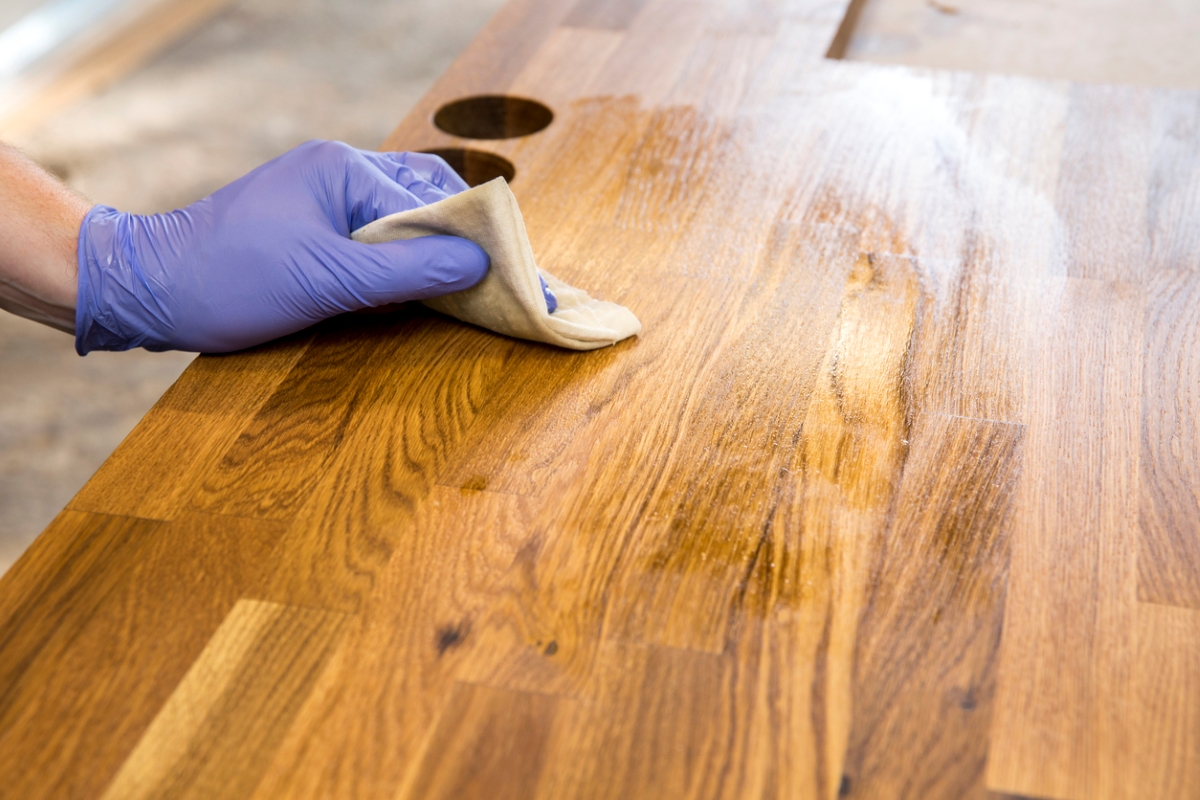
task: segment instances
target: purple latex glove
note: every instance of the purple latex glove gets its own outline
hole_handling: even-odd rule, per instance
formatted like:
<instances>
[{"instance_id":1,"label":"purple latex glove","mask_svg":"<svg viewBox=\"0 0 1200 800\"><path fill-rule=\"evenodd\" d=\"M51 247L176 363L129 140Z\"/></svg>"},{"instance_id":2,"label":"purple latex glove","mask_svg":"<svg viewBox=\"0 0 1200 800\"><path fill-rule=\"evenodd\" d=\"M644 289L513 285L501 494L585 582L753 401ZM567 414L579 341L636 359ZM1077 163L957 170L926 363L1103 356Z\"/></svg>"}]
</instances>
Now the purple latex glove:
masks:
<instances>
[{"instance_id":1,"label":"purple latex glove","mask_svg":"<svg viewBox=\"0 0 1200 800\"><path fill-rule=\"evenodd\" d=\"M140 216L96 205L82 221L78 248L79 278L76 318L76 350L82 355L92 350L122 350L140 346L150 350L234 351L289 334L335 314L391 303L427 298L468 288L484 278L490 259L478 245L458 237L436 236L371 245L351 241L348 233L381 217L435 202L468 187L440 158L426 154L364 152L341 143L313 141L291 150L191 206L166 214Z\"/></svg>"}]
</instances>

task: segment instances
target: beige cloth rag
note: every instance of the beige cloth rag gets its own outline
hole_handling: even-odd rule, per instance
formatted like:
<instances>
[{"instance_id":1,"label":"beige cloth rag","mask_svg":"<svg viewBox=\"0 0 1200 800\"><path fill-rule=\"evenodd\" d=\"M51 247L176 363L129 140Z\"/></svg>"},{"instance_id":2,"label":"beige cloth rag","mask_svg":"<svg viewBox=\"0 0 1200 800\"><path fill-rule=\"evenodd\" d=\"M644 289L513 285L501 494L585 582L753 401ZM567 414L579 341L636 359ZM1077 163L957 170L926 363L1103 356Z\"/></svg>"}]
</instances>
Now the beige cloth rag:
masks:
<instances>
[{"instance_id":1,"label":"beige cloth rag","mask_svg":"<svg viewBox=\"0 0 1200 800\"><path fill-rule=\"evenodd\" d=\"M384 217L353 232L352 238L358 242L375 243L433 235L452 235L466 238L480 245L490 257L490 269L482 281L469 289L422 301L428 307L458 319L509 336L538 341L576 350L591 350L610 345L641 332L641 324L634 314L620 305L591 298L587 293L539 271L558 301L555 313L548 313L537 267L517 202L503 177L489 182L430 205Z\"/></svg>"}]
</instances>

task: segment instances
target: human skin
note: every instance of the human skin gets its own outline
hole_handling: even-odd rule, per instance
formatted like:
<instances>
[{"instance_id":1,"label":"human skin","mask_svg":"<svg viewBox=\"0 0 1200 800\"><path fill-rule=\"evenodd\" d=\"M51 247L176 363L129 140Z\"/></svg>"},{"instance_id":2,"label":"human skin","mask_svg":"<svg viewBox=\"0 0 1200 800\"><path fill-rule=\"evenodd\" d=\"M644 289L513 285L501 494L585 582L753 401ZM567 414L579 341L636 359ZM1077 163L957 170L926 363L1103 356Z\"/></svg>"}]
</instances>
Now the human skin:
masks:
<instances>
[{"instance_id":1,"label":"human skin","mask_svg":"<svg viewBox=\"0 0 1200 800\"><path fill-rule=\"evenodd\" d=\"M77 245L81 223L92 204L70 190L15 148L0 142L0 308L71 334L75 332L75 314L78 279Z\"/></svg>"}]
</instances>

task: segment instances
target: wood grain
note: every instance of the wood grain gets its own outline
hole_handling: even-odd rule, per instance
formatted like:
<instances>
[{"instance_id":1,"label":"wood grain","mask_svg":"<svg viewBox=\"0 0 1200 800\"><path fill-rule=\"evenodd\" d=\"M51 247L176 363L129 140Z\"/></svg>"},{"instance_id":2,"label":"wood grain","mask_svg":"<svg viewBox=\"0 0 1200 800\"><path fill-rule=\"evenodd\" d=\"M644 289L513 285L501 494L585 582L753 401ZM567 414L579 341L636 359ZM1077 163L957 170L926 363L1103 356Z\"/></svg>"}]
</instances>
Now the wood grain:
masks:
<instances>
[{"instance_id":1,"label":"wood grain","mask_svg":"<svg viewBox=\"0 0 1200 800\"><path fill-rule=\"evenodd\" d=\"M174 798L246 796L253 790L279 743L332 652L345 625L345 616L337 613L244 600L235 605L140 740L105 793L104 798Z\"/></svg>"},{"instance_id":2,"label":"wood grain","mask_svg":"<svg viewBox=\"0 0 1200 800\"><path fill-rule=\"evenodd\" d=\"M9 778L5 790L22 797L98 796L242 593L255 584L282 529L279 525L197 515L166 523L65 511L0 583L0 608L5 609L0 650L0 767ZM39 742L32 752L21 743ZM54 547L59 542L70 545L70 550Z\"/></svg>"},{"instance_id":3,"label":"wood grain","mask_svg":"<svg viewBox=\"0 0 1200 800\"><path fill-rule=\"evenodd\" d=\"M641 336L596 353L568 353L496 336L413 306L342 316L298 337L247 353L198 360L0 585L0 785L29 797L214 795L258 798L558 797L1187 799L1196 793L1198 499L1196 211L1200 206L1197 94L887 67L826 60L849 3L691 0L513 0L389 137L389 149L468 146L507 157L538 262L565 280L632 308L645 324ZM545 130L519 139L471 142L434 129L437 107L470 94L508 92L547 102L556 118Z\"/></svg>"},{"instance_id":4,"label":"wood grain","mask_svg":"<svg viewBox=\"0 0 1200 800\"><path fill-rule=\"evenodd\" d=\"M546 761L547 741L551 736L559 700L550 696L508 691L457 683L424 750L424 755L412 783L404 787L398 796L404 798L440 798L487 797L519 799L533 797Z\"/></svg>"},{"instance_id":5,"label":"wood grain","mask_svg":"<svg viewBox=\"0 0 1200 800\"><path fill-rule=\"evenodd\" d=\"M1129 285L1074 279L1046 287L1048 320L1038 369L1046 380L1031 383L1022 486L1019 493L994 722L988 761L988 787L1012 793L1053 797L1123 797L1129 775L1115 769L1119 755L1132 746L1132 672L1136 649L1136 549L1138 478L1137 461L1142 365L1142 291ZM1062 424L1064 397L1071 399L1071 426Z\"/></svg>"},{"instance_id":6,"label":"wood grain","mask_svg":"<svg viewBox=\"0 0 1200 800\"><path fill-rule=\"evenodd\" d=\"M848 797L985 797L984 777L995 694L997 659L1003 625L1013 509L1021 463L1022 426L939 415L922 415L915 423L898 499L883 545L857 642L858 659L854 667L853 719L841 795ZM954 476L943 468L948 462L962 465Z\"/></svg>"},{"instance_id":7,"label":"wood grain","mask_svg":"<svg viewBox=\"0 0 1200 800\"><path fill-rule=\"evenodd\" d=\"M1193 757L1200 749L1200 615L1197 611L1142 603L1138 607L1138 648L1135 683L1139 729L1143 732L1122 764L1130 771L1134 786L1130 796L1185 798L1200 795L1200 762Z\"/></svg>"},{"instance_id":8,"label":"wood grain","mask_svg":"<svg viewBox=\"0 0 1200 800\"><path fill-rule=\"evenodd\" d=\"M783 510L768 478L798 470L822 483L835 484L853 508L886 505L891 471L899 465L897 450L906 424L902 374L917 296L911 265L902 259L864 255L837 263L837 251L799 255L814 266L826 261L834 280L845 275L837 309L827 297L824 315L809 282L806 289L814 310L804 321L789 319L793 296L767 276L738 314L726 355L705 370L694 414L687 427L696 444L681 443L680 452L703 450L709 455L701 466L685 458L673 462L662 485L672 491L652 501L650 512L633 539L634 563L618 587L610 618L610 635L711 652L723 652L729 635L730 607L756 558L763 558L763 533ZM824 351L793 348L768 354L774 358L759 368L785 379L758 384L742 379L739 371L753 367L744 355L746 340L761 337L760 325L802 341L820 342L820 338L788 327L806 322L829 331ZM812 272L785 257L779 268L779 276ZM718 411L728 407L741 407L745 415L730 421ZM776 454L775 458L747 458L747 452ZM826 509L809 508L810 520L819 519ZM879 401L867 406L854 406L856 397ZM800 452L779 445L801 440ZM863 459L847 470L844 464L857 458Z\"/></svg>"},{"instance_id":9,"label":"wood grain","mask_svg":"<svg viewBox=\"0 0 1200 800\"><path fill-rule=\"evenodd\" d=\"M498 383L514 346L509 342L466 329L451 330L474 355L468 359L449 359L431 344L444 341L448 324L429 311L382 325L377 334L396 343L388 364L356 384L329 383L331 401L317 416L327 421L326 409L343 408L335 435L339 454L329 456L304 493L298 516L277 548L275 572L255 596L274 601L355 612L368 595L401 539L412 534L417 512L492 388ZM303 429L313 408L306 403L280 410L272 424L286 430ZM285 458L276 461L282 471L290 461ZM337 376L338 369L326 369L325 376Z\"/></svg>"},{"instance_id":10,"label":"wood grain","mask_svg":"<svg viewBox=\"0 0 1200 800\"><path fill-rule=\"evenodd\" d=\"M377 601L364 603L363 612L315 688L256 793L255 798L344 796L393 798L412 777L425 743L459 675L482 639L480 620L493 603L509 600L495 587L505 585L507 575L526 571L530 556L529 509L523 499L508 495L434 488L410 534L397 538L397 551L374 585L371 597ZM543 659L546 642L537 651Z\"/></svg>"},{"instance_id":11,"label":"wood grain","mask_svg":"<svg viewBox=\"0 0 1200 800\"><path fill-rule=\"evenodd\" d=\"M205 474L190 504L194 509L221 514L254 518L291 520L343 440L350 420L357 406L359 388L370 365L387 360L387 353L365 346L357 329L345 330L345 321L337 318L324 326L321 347L308 349L213 467Z\"/></svg>"},{"instance_id":12,"label":"wood grain","mask_svg":"<svg viewBox=\"0 0 1200 800\"><path fill-rule=\"evenodd\" d=\"M1071 186L1086 182L1093 189L1087 193L1058 191L1056 204L1070 234L1066 247L1068 274L1073 277L1129 282L1144 277L1140 272L1150 264L1145 260L1148 205L1145 200L1151 155L1150 127L1152 118L1150 91L1131 92L1113 87L1074 87L1071 91L1065 125L1064 156L1058 179ZM1113 103L1131 104L1130 113L1117 115L1110 113ZM1098 130L1096 120L1103 120Z\"/></svg>"},{"instance_id":13,"label":"wood grain","mask_svg":"<svg viewBox=\"0 0 1200 800\"><path fill-rule=\"evenodd\" d=\"M724 752L732 718L730 686L732 660L724 657L656 646L609 644L601 649L595 685L589 689L586 700L563 705L551 735L549 763L533 796L608 798L639 797L697 798L722 796L730 787Z\"/></svg>"},{"instance_id":14,"label":"wood grain","mask_svg":"<svg viewBox=\"0 0 1200 800\"><path fill-rule=\"evenodd\" d=\"M154 519L171 520L186 507L197 488L197 480L216 464L257 411L304 354L312 335L303 334L244 353L199 358L161 399L107 461L108 467L98 472L69 504L69 508Z\"/></svg>"},{"instance_id":15,"label":"wood grain","mask_svg":"<svg viewBox=\"0 0 1200 800\"><path fill-rule=\"evenodd\" d=\"M1200 608L1200 539L1197 535L1196 517L1200 504L1200 273L1163 270L1150 280L1146 317L1145 356L1140 464L1141 498L1139 506L1138 593L1140 600Z\"/></svg>"}]
</instances>

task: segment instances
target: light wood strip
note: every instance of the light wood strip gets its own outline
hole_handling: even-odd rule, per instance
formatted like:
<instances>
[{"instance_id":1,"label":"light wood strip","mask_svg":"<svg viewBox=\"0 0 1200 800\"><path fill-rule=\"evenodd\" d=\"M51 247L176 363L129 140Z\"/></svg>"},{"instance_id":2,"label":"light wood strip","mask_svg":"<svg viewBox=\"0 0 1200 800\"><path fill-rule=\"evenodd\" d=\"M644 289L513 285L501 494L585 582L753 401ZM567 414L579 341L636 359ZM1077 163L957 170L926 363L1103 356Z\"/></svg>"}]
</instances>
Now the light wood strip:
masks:
<instances>
[{"instance_id":1,"label":"light wood strip","mask_svg":"<svg viewBox=\"0 0 1200 800\"><path fill-rule=\"evenodd\" d=\"M590 85L579 87L578 96L635 96L645 106L653 107L665 98L679 77L706 24L716 12L710 4L675 0L646 0L645 6L632 20L619 45Z\"/></svg>"},{"instance_id":2,"label":"light wood strip","mask_svg":"<svg viewBox=\"0 0 1200 800\"><path fill-rule=\"evenodd\" d=\"M1065 87L1000 76L941 75L930 83L928 112L950 124L928 125L929 119L904 118L906 154L893 167L911 180L934 181L939 189L927 194L909 194L903 212L922 285L921 321L914 339L911 382L914 406L922 410L974 418L1019 422L1025 419L1024 398L1038 339L1035 317L1041 282L1066 273L1058 239L1061 221L1054 207L1069 102ZM928 173L913 170L926 147L947 153L945 168ZM997 102L978 103L980 90ZM1003 224L976 224L982 219L1004 220ZM1019 115L1001 109L1023 108Z\"/></svg>"},{"instance_id":3,"label":"light wood strip","mask_svg":"<svg viewBox=\"0 0 1200 800\"><path fill-rule=\"evenodd\" d=\"M1139 514L1138 595L1141 600L1200 608L1200 541L1195 520L1200 509L1200 272L1163 271L1152 277L1147 297L1140 467L1141 473Z\"/></svg>"},{"instance_id":4,"label":"light wood strip","mask_svg":"<svg viewBox=\"0 0 1200 800\"><path fill-rule=\"evenodd\" d=\"M1140 422L1143 292L1127 285L1069 279L1058 289L1047 283L1042 358L1031 378L1024 468L1017 510L995 712L988 761L987 786L997 791L1056 798L1124 796L1128 774L1115 768L1120 754L1132 746L1133 683L1138 489L1138 437Z\"/></svg>"},{"instance_id":5,"label":"light wood strip","mask_svg":"<svg viewBox=\"0 0 1200 800\"><path fill-rule=\"evenodd\" d=\"M792 462L780 477L777 504L739 594L739 613L731 625L729 651L740 664L735 690L748 753L739 787L741 793L832 798L840 791L853 707L851 671L859 622L872 575L874 554L883 540L888 510L894 501L908 447L910 412L904 378L918 299L916 274L910 258L862 255L850 275Z\"/></svg>"},{"instance_id":6,"label":"light wood strip","mask_svg":"<svg viewBox=\"0 0 1200 800\"><path fill-rule=\"evenodd\" d=\"M708 31L699 40L665 102L672 106L684 106L694 109L701 117L709 119L730 119L736 116L769 55L778 35L775 30L747 33L734 33L724 30L717 32Z\"/></svg>"},{"instance_id":7,"label":"light wood strip","mask_svg":"<svg viewBox=\"0 0 1200 800\"><path fill-rule=\"evenodd\" d=\"M621 31L559 27L552 32L541 47L513 80L509 93L518 96L531 96L552 108L561 108L571 103L577 95L578 86L590 84L624 38ZM508 152L510 146L520 143L500 141L494 144ZM536 135L539 141L552 136L554 132L542 132ZM522 176L529 163L529 159L521 158Z\"/></svg>"},{"instance_id":8,"label":"light wood strip","mask_svg":"<svg viewBox=\"0 0 1200 800\"><path fill-rule=\"evenodd\" d=\"M1071 277L1116 281L1140 281L1146 277L1148 197L1152 189L1146 184L1153 152L1151 137L1152 93L1125 88L1080 86L1071 88L1060 180L1064 188L1058 192L1056 205L1064 221L1069 238L1065 245ZM1088 192L1069 191L1066 187L1089 185ZM1124 113L1114 113L1119 104Z\"/></svg>"},{"instance_id":9,"label":"light wood strip","mask_svg":"<svg viewBox=\"0 0 1200 800\"><path fill-rule=\"evenodd\" d=\"M1138 651L1135 677L1138 736L1118 766L1132 774L1130 796L1179 800L1200 796L1200 611L1141 603L1138 607Z\"/></svg>"},{"instance_id":10,"label":"light wood strip","mask_svg":"<svg viewBox=\"0 0 1200 800\"><path fill-rule=\"evenodd\" d=\"M295 714L303 703L342 634L347 618L337 613L244 600L235 605L105 792L104 798L151 798L242 797L252 792Z\"/></svg>"},{"instance_id":11,"label":"light wood strip","mask_svg":"<svg viewBox=\"0 0 1200 800\"><path fill-rule=\"evenodd\" d=\"M1188 222L1200 216L1200 161L1192 144L1200 134L1200 92L1155 91L1152 96L1151 141L1153 147L1150 166L1148 206L1146 211L1149 245L1147 260L1156 269L1200 271L1200 227Z\"/></svg>"}]
</instances>

